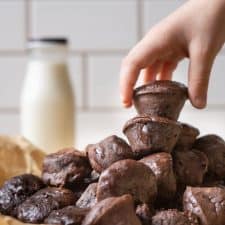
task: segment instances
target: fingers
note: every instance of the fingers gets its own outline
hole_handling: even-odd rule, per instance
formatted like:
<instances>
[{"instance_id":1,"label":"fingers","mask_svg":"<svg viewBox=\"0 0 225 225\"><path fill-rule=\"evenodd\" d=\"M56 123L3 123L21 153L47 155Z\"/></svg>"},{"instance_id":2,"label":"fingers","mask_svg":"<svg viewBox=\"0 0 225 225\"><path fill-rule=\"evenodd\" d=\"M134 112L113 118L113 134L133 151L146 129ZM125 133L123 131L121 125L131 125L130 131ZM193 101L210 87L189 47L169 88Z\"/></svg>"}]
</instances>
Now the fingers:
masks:
<instances>
[{"instance_id":1,"label":"fingers","mask_svg":"<svg viewBox=\"0 0 225 225\"><path fill-rule=\"evenodd\" d=\"M189 97L192 104L194 106L197 108L203 108L206 106L207 102L207 96L208 86L210 74L214 59L214 56L213 56L208 53L204 53L200 51L196 51L191 52L190 56L189 73L189 83L188 87L189 91Z\"/></svg>"},{"instance_id":2,"label":"fingers","mask_svg":"<svg viewBox=\"0 0 225 225\"><path fill-rule=\"evenodd\" d=\"M132 102L133 88L137 80L140 70L140 69L136 67L131 65L127 66L123 65L121 68L120 75L120 89L121 99L124 106L125 107L130 107L132 104Z\"/></svg>"},{"instance_id":3,"label":"fingers","mask_svg":"<svg viewBox=\"0 0 225 225\"><path fill-rule=\"evenodd\" d=\"M176 69L178 62L176 61L168 61L164 63L162 67L161 71L157 78L159 80L171 80L172 78L173 71Z\"/></svg>"},{"instance_id":4,"label":"fingers","mask_svg":"<svg viewBox=\"0 0 225 225\"><path fill-rule=\"evenodd\" d=\"M143 84L149 83L151 81L157 80L156 79L157 74L161 71L162 65L163 64L159 61L157 61L152 65L150 66L145 69L144 68L143 80Z\"/></svg>"},{"instance_id":5,"label":"fingers","mask_svg":"<svg viewBox=\"0 0 225 225\"><path fill-rule=\"evenodd\" d=\"M136 82L138 77L141 70L142 69L147 67L150 65L152 65L161 54L161 51L164 50L163 45L163 44L159 42L155 36L158 36L155 32L153 36L149 33L142 41L135 46L124 60L121 67L120 76L120 91L123 104L125 107L129 107L133 104L132 103L133 88ZM151 79L151 73L147 72L146 79L147 80Z\"/></svg>"}]
</instances>

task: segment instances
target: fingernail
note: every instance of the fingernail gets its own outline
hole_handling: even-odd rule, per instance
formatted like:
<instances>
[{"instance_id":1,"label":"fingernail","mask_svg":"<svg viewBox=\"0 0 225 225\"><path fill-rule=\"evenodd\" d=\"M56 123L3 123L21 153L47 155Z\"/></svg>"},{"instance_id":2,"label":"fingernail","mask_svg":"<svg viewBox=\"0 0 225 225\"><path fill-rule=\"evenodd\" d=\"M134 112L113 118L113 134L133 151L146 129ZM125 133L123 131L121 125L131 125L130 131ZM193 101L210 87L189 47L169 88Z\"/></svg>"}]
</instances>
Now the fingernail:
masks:
<instances>
[{"instance_id":1,"label":"fingernail","mask_svg":"<svg viewBox=\"0 0 225 225\"><path fill-rule=\"evenodd\" d=\"M194 106L200 109L205 108L207 103L206 97L197 97L196 99L195 97L193 104L194 102Z\"/></svg>"},{"instance_id":2,"label":"fingernail","mask_svg":"<svg viewBox=\"0 0 225 225\"><path fill-rule=\"evenodd\" d=\"M132 103L128 102L123 101L123 103L122 101L123 107L128 108L132 105L130 104Z\"/></svg>"}]
</instances>

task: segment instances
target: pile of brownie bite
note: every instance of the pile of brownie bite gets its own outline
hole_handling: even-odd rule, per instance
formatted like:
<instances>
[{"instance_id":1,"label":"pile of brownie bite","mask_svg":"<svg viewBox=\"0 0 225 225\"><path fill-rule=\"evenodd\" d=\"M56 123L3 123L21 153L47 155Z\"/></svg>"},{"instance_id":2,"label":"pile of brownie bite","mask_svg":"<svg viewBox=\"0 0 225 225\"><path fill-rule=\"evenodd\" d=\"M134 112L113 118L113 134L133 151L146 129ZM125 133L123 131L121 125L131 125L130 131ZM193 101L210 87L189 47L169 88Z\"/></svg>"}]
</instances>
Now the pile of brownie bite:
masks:
<instances>
[{"instance_id":1,"label":"pile of brownie bite","mask_svg":"<svg viewBox=\"0 0 225 225\"><path fill-rule=\"evenodd\" d=\"M42 179L30 174L24 174L10 179L0 188L0 212L5 215L9 215L28 223L41 223L63 225L225 225L225 141L216 135L208 135L198 138L200 130L190 125L177 122L181 110L188 97L187 88L180 83L169 81L156 81L135 89L133 101L139 115L133 118L126 123L123 129L130 145L123 139L114 135L106 138L98 143L87 146L83 153L72 148L63 150L47 156L43 163Z\"/></svg>"}]
</instances>

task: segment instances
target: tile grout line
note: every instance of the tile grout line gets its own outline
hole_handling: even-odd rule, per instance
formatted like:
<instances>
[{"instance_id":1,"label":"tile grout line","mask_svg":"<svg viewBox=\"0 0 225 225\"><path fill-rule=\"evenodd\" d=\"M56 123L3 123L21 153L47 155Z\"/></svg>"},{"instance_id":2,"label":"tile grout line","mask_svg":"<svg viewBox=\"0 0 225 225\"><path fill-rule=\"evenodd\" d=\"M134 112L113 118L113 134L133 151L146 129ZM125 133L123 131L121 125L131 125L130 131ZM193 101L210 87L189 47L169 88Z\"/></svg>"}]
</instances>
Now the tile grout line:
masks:
<instances>
[{"instance_id":1,"label":"tile grout line","mask_svg":"<svg viewBox=\"0 0 225 225\"><path fill-rule=\"evenodd\" d=\"M0 108L0 114L19 114L19 108L15 107L7 107L9 108L6 107L4 108Z\"/></svg>"},{"instance_id":2,"label":"tile grout line","mask_svg":"<svg viewBox=\"0 0 225 225\"><path fill-rule=\"evenodd\" d=\"M108 49L104 49L102 50L69 50L69 54L72 55L78 55L87 54L98 55L102 55L121 54L125 54L129 51L128 49L124 50L118 50ZM1 50L0 48L0 55L4 55L5 54L9 55L18 54L25 54L26 52L26 50L19 50L15 49L5 50Z\"/></svg>"},{"instance_id":3,"label":"tile grout line","mask_svg":"<svg viewBox=\"0 0 225 225\"><path fill-rule=\"evenodd\" d=\"M72 54L91 54L96 55L111 54L124 54L128 52L130 50L128 49L104 49L100 50L102 49L98 50L88 49L86 50L70 50L69 53Z\"/></svg>"},{"instance_id":4,"label":"tile grout line","mask_svg":"<svg viewBox=\"0 0 225 225\"><path fill-rule=\"evenodd\" d=\"M101 113L116 112L120 112L124 113L120 110L123 110L122 105L121 107L117 106L119 107L95 107L89 108L79 107L77 108L78 112ZM19 114L19 108L17 107L0 107L0 114ZM205 111L210 110L225 110L225 105L223 104L209 104ZM186 110L188 110L188 111L193 109L195 108L191 107L188 106Z\"/></svg>"},{"instance_id":5,"label":"tile grout line","mask_svg":"<svg viewBox=\"0 0 225 225\"><path fill-rule=\"evenodd\" d=\"M78 55L121 55L126 54L129 50L130 49L122 50L105 49L103 50L69 50L69 55L73 55L71 56ZM22 55L26 54L26 50L16 50L18 49L2 50L0 48L0 56L7 55L7 56L16 55ZM225 54L225 48L223 48L219 51L218 56L224 56Z\"/></svg>"}]
</instances>

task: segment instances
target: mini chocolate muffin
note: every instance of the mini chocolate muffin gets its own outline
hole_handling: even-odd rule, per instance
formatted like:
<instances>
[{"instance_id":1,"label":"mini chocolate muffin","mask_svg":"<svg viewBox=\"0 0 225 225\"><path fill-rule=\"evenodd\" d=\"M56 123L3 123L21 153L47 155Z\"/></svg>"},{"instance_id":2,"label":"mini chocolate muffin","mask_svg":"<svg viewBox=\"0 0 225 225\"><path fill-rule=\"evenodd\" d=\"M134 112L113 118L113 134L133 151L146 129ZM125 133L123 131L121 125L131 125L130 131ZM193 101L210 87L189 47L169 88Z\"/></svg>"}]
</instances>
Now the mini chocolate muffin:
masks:
<instances>
[{"instance_id":1,"label":"mini chocolate muffin","mask_svg":"<svg viewBox=\"0 0 225 225\"><path fill-rule=\"evenodd\" d=\"M147 84L139 87L134 90L133 101L134 99L134 105L136 109L139 114L146 114L152 116L158 116L165 117L172 120L177 120L187 98L188 98L187 89L183 84L177 82L165 80L159 81L154 81Z\"/></svg>"},{"instance_id":2,"label":"mini chocolate muffin","mask_svg":"<svg viewBox=\"0 0 225 225\"><path fill-rule=\"evenodd\" d=\"M45 218L54 210L56 210L64 207L70 205L74 205L76 201L75 196L71 190L60 188L55 188L51 187L53 188L48 188L42 189L37 192L18 206L17 214L17 218L22 221L28 223L42 223Z\"/></svg>"},{"instance_id":3,"label":"mini chocolate muffin","mask_svg":"<svg viewBox=\"0 0 225 225\"><path fill-rule=\"evenodd\" d=\"M145 157L140 160L140 162L144 163L146 165L152 170L156 177L158 190L158 197L161 199L171 199L174 195L176 192L176 179L173 170L173 166L172 157L169 153L165 153L163 152L161 153L156 153Z\"/></svg>"},{"instance_id":4,"label":"mini chocolate muffin","mask_svg":"<svg viewBox=\"0 0 225 225\"><path fill-rule=\"evenodd\" d=\"M175 209L171 209L169 210L165 210L157 212L155 216L152 217L152 225L199 225L197 218L193 216L188 215Z\"/></svg>"},{"instance_id":5,"label":"mini chocolate muffin","mask_svg":"<svg viewBox=\"0 0 225 225\"><path fill-rule=\"evenodd\" d=\"M205 154L202 152L196 150L192 150L190 151L174 151L173 155L174 169L177 179L178 183L185 185L197 186L202 184L203 183L204 175L206 174L208 166L208 160Z\"/></svg>"},{"instance_id":6,"label":"mini chocolate muffin","mask_svg":"<svg viewBox=\"0 0 225 225\"><path fill-rule=\"evenodd\" d=\"M183 203L184 210L194 214L195 215L199 218L200 222L201 225L220 225L225 224L225 188L215 187L201 188L203 187L187 187L187 188L184 194Z\"/></svg>"},{"instance_id":7,"label":"mini chocolate muffin","mask_svg":"<svg viewBox=\"0 0 225 225\"><path fill-rule=\"evenodd\" d=\"M184 149L188 150L191 149L197 137L200 133L198 129L188 124L184 123L181 123L182 127L180 135L175 147L180 149Z\"/></svg>"},{"instance_id":8,"label":"mini chocolate muffin","mask_svg":"<svg viewBox=\"0 0 225 225\"><path fill-rule=\"evenodd\" d=\"M113 135L108 137L96 144L90 145L87 146L86 150L88 154L89 159L93 169L100 173L107 168L112 164L117 161L125 159L133 158L133 154L131 149L129 145L122 139L116 136L117 135Z\"/></svg>"},{"instance_id":9,"label":"mini chocolate muffin","mask_svg":"<svg viewBox=\"0 0 225 225\"><path fill-rule=\"evenodd\" d=\"M181 125L177 122L169 120L165 118L142 115L143 116L137 116L130 120L126 123L123 129L124 134L126 135L131 145L133 152L138 155L142 156L147 155L151 153L158 152L166 152L170 153L174 147L179 137L181 130Z\"/></svg>"},{"instance_id":10,"label":"mini chocolate muffin","mask_svg":"<svg viewBox=\"0 0 225 225\"><path fill-rule=\"evenodd\" d=\"M67 207L57 210L52 211L49 215L44 221L45 224L49 224L54 225L52 224L61 225L81 225L84 218L89 211L89 209L81 209L74 206L67 206Z\"/></svg>"},{"instance_id":11,"label":"mini chocolate muffin","mask_svg":"<svg viewBox=\"0 0 225 225\"><path fill-rule=\"evenodd\" d=\"M152 217L155 213L154 209L149 207L147 204L141 204L136 207L136 214L137 216L140 220L142 225L151 225Z\"/></svg>"},{"instance_id":12,"label":"mini chocolate muffin","mask_svg":"<svg viewBox=\"0 0 225 225\"><path fill-rule=\"evenodd\" d=\"M156 178L151 169L142 163L131 159L127 159L116 162L103 172L100 177L97 189L97 200L100 201L106 198L114 196L120 196L126 194L131 194L133 197L136 203L152 203L156 197L157 193L157 189Z\"/></svg>"},{"instance_id":13,"label":"mini chocolate muffin","mask_svg":"<svg viewBox=\"0 0 225 225\"><path fill-rule=\"evenodd\" d=\"M83 225L141 225L140 221L136 215L134 209L134 205L132 197L129 195L124 195L120 197L111 197L103 200L95 205L86 216L82 224Z\"/></svg>"},{"instance_id":14,"label":"mini chocolate muffin","mask_svg":"<svg viewBox=\"0 0 225 225\"><path fill-rule=\"evenodd\" d=\"M225 179L225 141L220 137L216 135L206 135L196 140L196 142L194 144L194 148L195 148L204 153L205 153L208 158L209 162L209 166L208 171L211 176L213 176L218 179Z\"/></svg>"},{"instance_id":15,"label":"mini chocolate muffin","mask_svg":"<svg viewBox=\"0 0 225 225\"><path fill-rule=\"evenodd\" d=\"M56 153L51 154L47 156L44 160L43 167L42 177L45 184L58 187L65 187L73 185L79 182L86 177L90 175L91 171L91 167L89 163L88 159L85 153L79 151L72 148L67 148L69 149L64 149Z\"/></svg>"},{"instance_id":16,"label":"mini chocolate muffin","mask_svg":"<svg viewBox=\"0 0 225 225\"><path fill-rule=\"evenodd\" d=\"M97 183L92 183L92 185L91 183L83 193L76 203L76 206L80 208L90 208L94 206L97 202L96 191L97 193Z\"/></svg>"},{"instance_id":17,"label":"mini chocolate muffin","mask_svg":"<svg viewBox=\"0 0 225 225\"><path fill-rule=\"evenodd\" d=\"M16 211L19 204L20 204L24 201L30 196L45 186L41 179L38 177L31 174L24 174L22 175L16 176L12 178L5 182L3 186L0 189L0 211L2 214L14 216L16 215Z\"/></svg>"}]
</instances>

